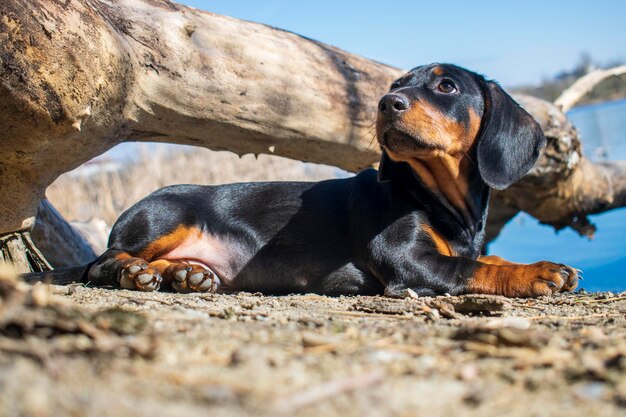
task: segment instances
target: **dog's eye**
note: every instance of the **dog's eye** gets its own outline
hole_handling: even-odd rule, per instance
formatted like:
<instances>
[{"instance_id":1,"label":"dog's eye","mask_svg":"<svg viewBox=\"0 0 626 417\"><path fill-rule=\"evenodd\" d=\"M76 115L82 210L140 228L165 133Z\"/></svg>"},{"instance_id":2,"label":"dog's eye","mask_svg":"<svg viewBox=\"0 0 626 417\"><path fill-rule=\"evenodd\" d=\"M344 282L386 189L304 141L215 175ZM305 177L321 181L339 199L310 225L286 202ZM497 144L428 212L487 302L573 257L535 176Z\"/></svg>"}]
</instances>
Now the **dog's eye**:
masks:
<instances>
[{"instance_id":1,"label":"dog's eye","mask_svg":"<svg viewBox=\"0 0 626 417\"><path fill-rule=\"evenodd\" d=\"M440 82L438 86L438 90L444 93L452 93L456 91L457 91L456 84L455 86L454 82L448 79L445 79Z\"/></svg>"}]
</instances>

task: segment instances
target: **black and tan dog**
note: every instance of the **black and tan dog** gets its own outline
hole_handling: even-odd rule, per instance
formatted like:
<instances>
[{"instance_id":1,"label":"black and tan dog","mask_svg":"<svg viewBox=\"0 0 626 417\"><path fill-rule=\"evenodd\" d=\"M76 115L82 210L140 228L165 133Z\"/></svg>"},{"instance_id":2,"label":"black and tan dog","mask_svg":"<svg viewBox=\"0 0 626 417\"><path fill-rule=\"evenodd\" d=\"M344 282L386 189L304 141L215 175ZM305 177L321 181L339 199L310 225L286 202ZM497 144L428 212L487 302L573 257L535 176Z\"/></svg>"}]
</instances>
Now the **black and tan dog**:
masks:
<instances>
[{"instance_id":1,"label":"black and tan dog","mask_svg":"<svg viewBox=\"0 0 626 417\"><path fill-rule=\"evenodd\" d=\"M351 294L379 294L396 295L409 288L422 295L475 292L513 296L534 296L574 290L579 279L574 268L546 261L528 265L514 264L493 256L481 256L490 188L503 189L520 178L534 165L546 141L537 123L496 84L462 68L444 63L417 67L392 84L390 92L380 100L376 135L383 153L379 170L366 170L351 178L310 183L302 182L246 183L217 186L176 185L154 192L124 213L113 228L107 251L85 270L84 278L95 285L119 285L126 289L227 292L244 290L272 294L311 292L330 295Z\"/></svg>"}]
</instances>

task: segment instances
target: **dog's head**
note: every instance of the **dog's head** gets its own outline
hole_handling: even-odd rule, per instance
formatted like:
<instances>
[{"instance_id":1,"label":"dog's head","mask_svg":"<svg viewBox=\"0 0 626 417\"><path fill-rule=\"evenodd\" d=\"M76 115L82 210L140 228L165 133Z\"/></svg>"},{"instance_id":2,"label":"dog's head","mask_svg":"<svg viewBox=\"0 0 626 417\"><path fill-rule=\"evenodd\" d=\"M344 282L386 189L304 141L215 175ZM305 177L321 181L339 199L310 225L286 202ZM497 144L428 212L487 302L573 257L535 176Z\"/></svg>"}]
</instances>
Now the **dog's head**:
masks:
<instances>
[{"instance_id":1,"label":"dog's head","mask_svg":"<svg viewBox=\"0 0 626 417\"><path fill-rule=\"evenodd\" d=\"M454 65L446 64L434 64L415 68L393 83L389 92L380 101L376 128L378 141L383 152L379 169L379 181L391 180L394 162L407 162L411 160L426 160L444 156L456 158L475 155L479 173L484 182L492 188L503 189L518 180L534 165L546 140L537 122L494 82L485 80L482 76Z\"/></svg>"}]
</instances>

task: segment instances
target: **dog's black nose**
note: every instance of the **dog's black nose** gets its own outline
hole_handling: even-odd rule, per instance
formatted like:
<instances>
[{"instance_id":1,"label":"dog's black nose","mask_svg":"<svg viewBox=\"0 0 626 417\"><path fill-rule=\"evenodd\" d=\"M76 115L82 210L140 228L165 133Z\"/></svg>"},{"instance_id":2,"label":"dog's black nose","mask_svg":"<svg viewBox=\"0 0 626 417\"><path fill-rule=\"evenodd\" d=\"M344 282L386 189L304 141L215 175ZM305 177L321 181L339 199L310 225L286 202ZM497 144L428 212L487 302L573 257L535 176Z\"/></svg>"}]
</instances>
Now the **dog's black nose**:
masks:
<instances>
[{"instance_id":1,"label":"dog's black nose","mask_svg":"<svg viewBox=\"0 0 626 417\"><path fill-rule=\"evenodd\" d=\"M408 99L402 95L396 94L387 94L382 97L379 103L379 111L390 115L393 114L401 113L409 109L410 104Z\"/></svg>"}]
</instances>

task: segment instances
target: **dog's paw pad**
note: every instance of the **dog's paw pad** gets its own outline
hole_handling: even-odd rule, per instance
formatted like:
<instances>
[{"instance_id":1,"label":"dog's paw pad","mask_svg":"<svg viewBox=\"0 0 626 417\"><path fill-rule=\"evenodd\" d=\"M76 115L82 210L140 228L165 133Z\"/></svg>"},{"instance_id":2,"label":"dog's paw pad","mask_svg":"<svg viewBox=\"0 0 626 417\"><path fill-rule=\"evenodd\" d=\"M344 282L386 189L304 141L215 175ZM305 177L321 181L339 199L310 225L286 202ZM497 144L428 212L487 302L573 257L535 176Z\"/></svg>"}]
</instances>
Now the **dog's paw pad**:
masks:
<instances>
[{"instance_id":1,"label":"dog's paw pad","mask_svg":"<svg viewBox=\"0 0 626 417\"><path fill-rule=\"evenodd\" d=\"M200 265L189 265L180 263L171 265L166 272L166 275L169 274L173 277L172 286L177 292L185 293L192 292L215 292L220 282L216 274L212 271Z\"/></svg>"},{"instance_id":2,"label":"dog's paw pad","mask_svg":"<svg viewBox=\"0 0 626 417\"><path fill-rule=\"evenodd\" d=\"M119 282L121 287L125 289L144 291L155 291L159 290L162 281L162 277L156 269L149 267L147 263L143 260L138 258L133 258L124 262L121 269Z\"/></svg>"},{"instance_id":3,"label":"dog's paw pad","mask_svg":"<svg viewBox=\"0 0 626 417\"><path fill-rule=\"evenodd\" d=\"M184 282L187 278L187 274L192 270L191 266L187 266L183 269L178 270L173 274L176 281L180 282Z\"/></svg>"}]
</instances>

